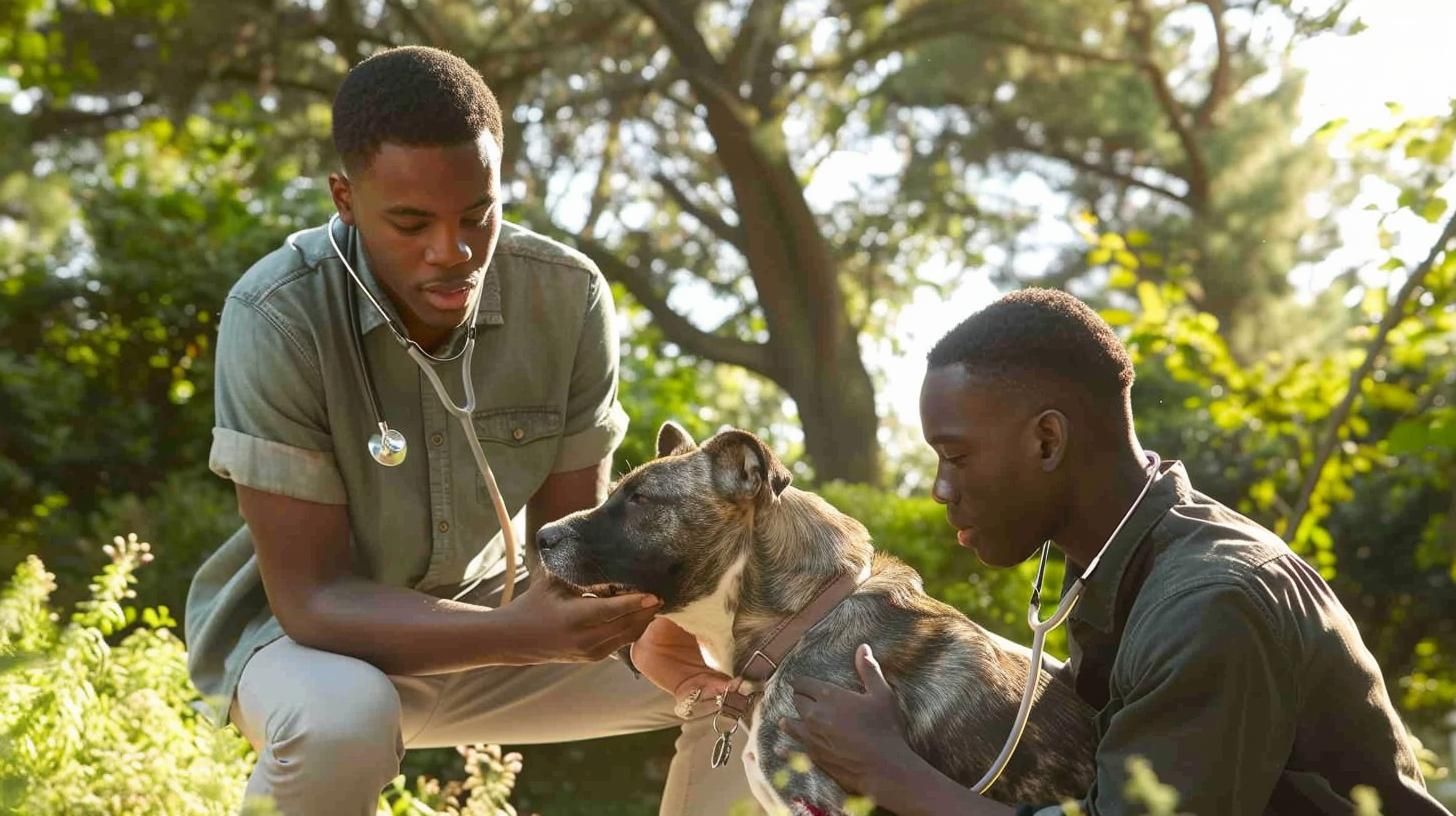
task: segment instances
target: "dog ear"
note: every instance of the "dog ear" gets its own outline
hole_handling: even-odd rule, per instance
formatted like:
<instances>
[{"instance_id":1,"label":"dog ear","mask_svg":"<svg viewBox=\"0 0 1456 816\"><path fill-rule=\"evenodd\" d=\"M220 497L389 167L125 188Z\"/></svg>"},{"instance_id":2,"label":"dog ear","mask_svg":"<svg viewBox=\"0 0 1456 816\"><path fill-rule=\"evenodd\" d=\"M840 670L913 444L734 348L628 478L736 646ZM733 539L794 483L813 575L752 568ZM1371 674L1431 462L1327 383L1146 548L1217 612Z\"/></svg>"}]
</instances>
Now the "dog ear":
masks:
<instances>
[{"instance_id":1,"label":"dog ear","mask_svg":"<svg viewBox=\"0 0 1456 816\"><path fill-rule=\"evenodd\" d=\"M748 432L740 430L729 430L716 434L703 448L712 454L718 471L721 475L720 482L728 494L736 498L751 499L760 497L766 486L771 492L771 498L776 498L788 487L792 478L790 472L759 438Z\"/></svg>"},{"instance_id":2,"label":"dog ear","mask_svg":"<svg viewBox=\"0 0 1456 816\"><path fill-rule=\"evenodd\" d=\"M697 449L697 445L685 429L675 422L669 420L661 426L657 439L656 448L658 457L690 452Z\"/></svg>"}]
</instances>

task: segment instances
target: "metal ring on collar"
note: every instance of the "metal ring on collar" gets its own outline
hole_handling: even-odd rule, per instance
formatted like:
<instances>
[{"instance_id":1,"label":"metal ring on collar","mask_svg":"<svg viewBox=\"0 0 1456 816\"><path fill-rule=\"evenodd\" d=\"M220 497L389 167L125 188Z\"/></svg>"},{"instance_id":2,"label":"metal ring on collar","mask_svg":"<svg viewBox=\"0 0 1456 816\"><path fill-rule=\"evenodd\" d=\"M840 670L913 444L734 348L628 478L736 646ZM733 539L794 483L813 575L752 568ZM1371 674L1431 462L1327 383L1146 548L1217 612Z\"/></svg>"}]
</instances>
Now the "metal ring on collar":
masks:
<instances>
[{"instance_id":1,"label":"metal ring on collar","mask_svg":"<svg viewBox=\"0 0 1456 816\"><path fill-rule=\"evenodd\" d=\"M732 719L733 723L731 729L725 732L720 729L718 722L720 718L726 716L720 711L714 714L712 725L714 732L720 736L731 736L736 733L742 721L731 715L727 715Z\"/></svg>"}]
</instances>

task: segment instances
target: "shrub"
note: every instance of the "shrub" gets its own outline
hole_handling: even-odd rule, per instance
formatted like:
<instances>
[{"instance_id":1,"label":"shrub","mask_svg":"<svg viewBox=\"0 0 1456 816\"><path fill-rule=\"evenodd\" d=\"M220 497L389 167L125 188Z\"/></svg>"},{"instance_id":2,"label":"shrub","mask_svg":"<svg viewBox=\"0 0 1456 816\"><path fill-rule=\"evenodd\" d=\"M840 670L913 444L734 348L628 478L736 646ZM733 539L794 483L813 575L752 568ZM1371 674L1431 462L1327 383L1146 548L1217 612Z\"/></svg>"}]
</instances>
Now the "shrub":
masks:
<instances>
[{"instance_id":1,"label":"shrub","mask_svg":"<svg viewBox=\"0 0 1456 816\"><path fill-rule=\"evenodd\" d=\"M149 546L132 535L106 548L111 561L90 585L91 597L79 604L65 627L48 604L55 580L34 555L21 564L0 602L0 655L11 662L0 684L0 810L32 814L79 813L221 814L238 810L249 765L246 744L233 733L212 728L190 707L197 695L187 679L183 644L170 632L175 623L165 606L138 612L124 603L131 597L135 569L150 559ZM129 632L114 643L113 638L129 627Z\"/></svg>"},{"instance_id":2,"label":"shrub","mask_svg":"<svg viewBox=\"0 0 1456 816\"><path fill-rule=\"evenodd\" d=\"M145 814L158 816L238 813L254 757L248 744L232 729L214 728L194 707L199 697L187 677L184 646L171 629L177 625L166 606L138 609L126 603L135 597L136 569L152 560L150 546L133 534L103 548L110 559L64 625L52 605L56 579L33 554L20 564L0 599L0 812L33 814ZM464 746L465 779L444 784L424 776L409 783L401 776L380 796L381 813L480 815L515 814L508 801L521 761L493 746ZM248 802L242 811L250 816L275 812L268 802Z\"/></svg>"}]
</instances>

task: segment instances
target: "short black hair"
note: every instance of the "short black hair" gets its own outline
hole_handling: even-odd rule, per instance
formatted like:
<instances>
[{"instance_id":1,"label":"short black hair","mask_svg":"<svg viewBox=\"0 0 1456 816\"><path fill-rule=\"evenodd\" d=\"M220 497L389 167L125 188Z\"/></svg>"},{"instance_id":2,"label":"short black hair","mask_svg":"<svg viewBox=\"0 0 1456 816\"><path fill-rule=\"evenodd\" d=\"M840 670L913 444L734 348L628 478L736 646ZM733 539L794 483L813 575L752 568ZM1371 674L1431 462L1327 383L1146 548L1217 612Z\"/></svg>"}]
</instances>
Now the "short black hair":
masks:
<instances>
[{"instance_id":1,"label":"short black hair","mask_svg":"<svg viewBox=\"0 0 1456 816\"><path fill-rule=\"evenodd\" d=\"M336 149L347 170L366 167L385 142L411 146L448 146L475 142L485 130L503 147L502 113L498 102L478 72L460 57L442 50L417 45L386 49L365 59L351 69L337 91L332 108L332 137Z\"/></svg>"},{"instance_id":2,"label":"short black hair","mask_svg":"<svg viewBox=\"0 0 1456 816\"><path fill-rule=\"evenodd\" d=\"M1084 389L1096 397L1115 397L1126 393L1135 380L1131 357L1108 323L1084 302L1062 291L1045 288L1030 288L1010 293L963 321L937 342L928 355L929 366L934 369L960 362L973 372L999 378L1018 379L1024 376L1050 376Z\"/></svg>"}]
</instances>

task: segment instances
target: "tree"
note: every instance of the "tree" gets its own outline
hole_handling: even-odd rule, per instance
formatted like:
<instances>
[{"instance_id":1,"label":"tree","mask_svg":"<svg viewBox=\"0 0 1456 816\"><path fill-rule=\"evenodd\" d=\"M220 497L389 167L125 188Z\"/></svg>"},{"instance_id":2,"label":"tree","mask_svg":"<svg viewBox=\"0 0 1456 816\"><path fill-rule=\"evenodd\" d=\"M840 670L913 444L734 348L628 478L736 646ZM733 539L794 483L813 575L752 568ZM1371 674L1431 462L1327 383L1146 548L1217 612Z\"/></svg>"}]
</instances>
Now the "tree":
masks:
<instances>
[{"instance_id":1,"label":"tree","mask_svg":"<svg viewBox=\"0 0 1456 816\"><path fill-rule=\"evenodd\" d=\"M23 142L50 145L157 113L197 111L246 89L275 120L269 155L295 159L302 174L322 173L330 160L318 115L348 64L382 46L417 41L450 48L480 67L511 112L507 148L515 213L535 227L571 238L650 311L665 338L691 357L739 366L777 384L794 401L816 475L871 483L881 479L873 385L859 346L866 333L883 332L912 287L950 281L921 269L978 267L982 251L1026 224L1018 212L997 206L979 189L986 174L1038 156L1067 170L1057 187L1097 203L1107 216L1132 213L1158 242L1200 242L1201 305L1236 321L1251 290L1277 293L1303 227L1295 217L1308 151L1269 149L1286 130L1298 82L1288 76L1268 95L1248 90L1290 42L1337 27L1345 3L1311 16L1284 2L1089 3L1060 0L1005 0L992 9L953 0L675 2L640 0L579 4L448 2L194 3L187 15L165 2L61 6L43 21L45 60L59 75L39 73L32 110L22 118ZM891 159L834 193L813 194L824 160L849 151ZM1213 48L1202 49L1187 18L1197 13L1212 22ZM1273 22L1292 32L1278 43L1262 43L1251 33ZM1263 187L1237 183L1272 167L1284 169ZM1267 240L1250 261L1249 220ZM1252 270L1256 285L1234 282Z\"/></svg>"}]
</instances>

